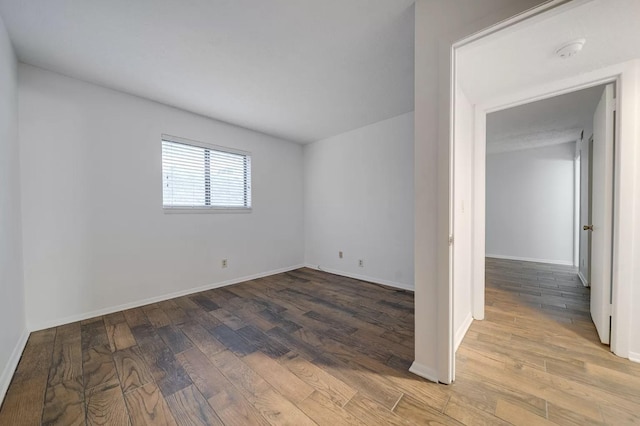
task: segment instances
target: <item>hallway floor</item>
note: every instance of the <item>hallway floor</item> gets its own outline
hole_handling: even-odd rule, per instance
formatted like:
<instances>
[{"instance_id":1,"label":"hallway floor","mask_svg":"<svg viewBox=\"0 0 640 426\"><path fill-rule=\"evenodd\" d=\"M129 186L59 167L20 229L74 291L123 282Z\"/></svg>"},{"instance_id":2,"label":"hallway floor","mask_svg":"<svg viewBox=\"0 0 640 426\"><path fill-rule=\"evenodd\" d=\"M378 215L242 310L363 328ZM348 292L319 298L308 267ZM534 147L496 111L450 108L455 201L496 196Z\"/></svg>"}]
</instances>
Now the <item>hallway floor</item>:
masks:
<instances>
[{"instance_id":1,"label":"hallway floor","mask_svg":"<svg viewBox=\"0 0 640 426\"><path fill-rule=\"evenodd\" d=\"M572 267L518 261L487 259L486 320L473 323L457 354L457 376L446 412L454 405L466 408L468 423L478 423L482 417L490 424L495 424L497 419L516 424L609 424L613 425L640 424L640 365L614 355L607 346L600 343L589 313L589 289L583 286Z\"/></svg>"}]
</instances>

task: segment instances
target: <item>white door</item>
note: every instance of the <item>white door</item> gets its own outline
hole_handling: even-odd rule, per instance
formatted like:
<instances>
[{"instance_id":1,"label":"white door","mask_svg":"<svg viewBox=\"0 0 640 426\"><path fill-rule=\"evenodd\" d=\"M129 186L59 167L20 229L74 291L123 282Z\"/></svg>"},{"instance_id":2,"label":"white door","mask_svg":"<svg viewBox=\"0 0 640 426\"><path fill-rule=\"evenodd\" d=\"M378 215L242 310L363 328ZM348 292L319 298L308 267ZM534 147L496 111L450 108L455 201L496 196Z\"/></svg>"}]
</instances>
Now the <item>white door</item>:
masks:
<instances>
[{"instance_id":1,"label":"white door","mask_svg":"<svg viewBox=\"0 0 640 426\"><path fill-rule=\"evenodd\" d=\"M612 263L613 195L614 135L614 90L613 85L607 85L594 114L593 128L592 189L592 223L587 226L587 231L592 233L591 244L591 315L602 343L610 344Z\"/></svg>"}]
</instances>

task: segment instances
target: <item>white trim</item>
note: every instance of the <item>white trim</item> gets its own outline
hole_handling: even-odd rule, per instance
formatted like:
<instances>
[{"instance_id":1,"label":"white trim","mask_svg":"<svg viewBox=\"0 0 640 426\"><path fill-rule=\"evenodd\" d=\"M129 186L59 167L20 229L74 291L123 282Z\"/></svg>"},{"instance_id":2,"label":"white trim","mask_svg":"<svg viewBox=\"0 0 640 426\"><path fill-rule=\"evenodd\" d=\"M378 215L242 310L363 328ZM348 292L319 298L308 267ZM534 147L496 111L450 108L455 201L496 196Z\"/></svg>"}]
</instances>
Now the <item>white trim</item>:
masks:
<instances>
[{"instance_id":1,"label":"white trim","mask_svg":"<svg viewBox=\"0 0 640 426\"><path fill-rule=\"evenodd\" d=\"M523 257L502 255L495 254L491 254L487 253L485 257L500 259L522 261L552 264L568 266L574 266L572 261L564 261L560 260L544 259Z\"/></svg>"},{"instance_id":2,"label":"white trim","mask_svg":"<svg viewBox=\"0 0 640 426\"><path fill-rule=\"evenodd\" d=\"M363 281L395 288L408 291L414 292L414 287L406 284L391 281L357 274L355 274L337 270L325 268L320 265L312 264L305 264L304 266L309 268L314 269L333 274L355 279Z\"/></svg>"},{"instance_id":3,"label":"white trim","mask_svg":"<svg viewBox=\"0 0 640 426\"><path fill-rule=\"evenodd\" d=\"M433 382L438 383L438 376L436 370L423 365L414 361L409 369L410 372L426 379Z\"/></svg>"},{"instance_id":4,"label":"white trim","mask_svg":"<svg viewBox=\"0 0 640 426\"><path fill-rule=\"evenodd\" d=\"M163 206L162 210L164 214L195 214L230 213L241 213L239 214L248 213L252 213L252 207L237 208L231 207L217 207L213 206L207 207L175 207Z\"/></svg>"},{"instance_id":5,"label":"white trim","mask_svg":"<svg viewBox=\"0 0 640 426\"><path fill-rule=\"evenodd\" d=\"M578 276L582 283L584 287L589 287L590 285L586 279L583 275L581 271L579 271L578 274Z\"/></svg>"},{"instance_id":6,"label":"white trim","mask_svg":"<svg viewBox=\"0 0 640 426\"><path fill-rule=\"evenodd\" d=\"M278 269L243 277L236 278L194 288L179 291L119 305L117 306L104 308L81 314L74 315L59 319L45 321L34 324L28 324L29 331L36 331L84 320L121 311L167 300L192 294L208 290L227 286L264 277L286 272L305 267L304 263L297 265Z\"/></svg>"},{"instance_id":7,"label":"white trim","mask_svg":"<svg viewBox=\"0 0 640 426\"><path fill-rule=\"evenodd\" d=\"M460 327L455 333L454 348L454 352L457 351L465 336L470 327L473 322L473 317L471 313L469 313Z\"/></svg>"},{"instance_id":8,"label":"white trim","mask_svg":"<svg viewBox=\"0 0 640 426\"><path fill-rule=\"evenodd\" d=\"M251 152L223 146L219 145L212 144L207 142L203 142L181 137L165 134L161 134L161 140L164 141L176 143L184 145L199 147L200 148L214 150L226 153L236 154L240 155L251 156Z\"/></svg>"},{"instance_id":9,"label":"white trim","mask_svg":"<svg viewBox=\"0 0 640 426\"><path fill-rule=\"evenodd\" d=\"M490 40L490 37L497 33L504 34L505 30L513 31L516 24L526 21L532 24L536 23L542 14L542 20L546 17L553 16L551 13L556 14L560 13L568 8L576 7L592 0L547 0L546 2L518 14L507 19L468 36L456 42L451 46L455 49L459 49L473 42ZM517 26L515 30L520 29Z\"/></svg>"},{"instance_id":10,"label":"white trim","mask_svg":"<svg viewBox=\"0 0 640 426\"><path fill-rule=\"evenodd\" d=\"M640 353L633 352L629 352L629 360L633 362L640 363Z\"/></svg>"},{"instance_id":11,"label":"white trim","mask_svg":"<svg viewBox=\"0 0 640 426\"><path fill-rule=\"evenodd\" d=\"M3 401L21 357L29 337L29 332L25 329L21 335L16 345L13 350L5 367L0 376L0 406Z\"/></svg>"},{"instance_id":12,"label":"white trim","mask_svg":"<svg viewBox=\"0 0 640 426\"><path fill-rule=\"evenodd\" d=\"M639 133L633 113L637 108L638 101L636 95L640 82L638 75L640 71L640 60L635 59L588 72L564 79L545 83L531 87L476 105L476 146L486 146L486 135L478 132L479 124L485 125L488 113L595 86L615 82L620 89L618 97L618 109L616 124L616 143L614 205L613 288L613 302L614 308L612 318L611 349L614 354L628 359L630 340L629 330L631 326L632 314L631 297L632 283L636 282L634 269L622 267L633 264L633 237L636 227L633 204L635 199L633 195L636 182L633 172L637 159L633 156L634 144L638 139ZM474 283L473 291L480 295L484 293L484 276ZM476 157L475 169L477 173L482 173L486 164ZM473 196L481 198L485 196L484 179L482 185L473 189L480 191ZM479 235L475 246L484 251L484 244ZM477 216L482 212L474 211ZM482 232L485 225L481 222Z\"/></svg>"}]
</instances>

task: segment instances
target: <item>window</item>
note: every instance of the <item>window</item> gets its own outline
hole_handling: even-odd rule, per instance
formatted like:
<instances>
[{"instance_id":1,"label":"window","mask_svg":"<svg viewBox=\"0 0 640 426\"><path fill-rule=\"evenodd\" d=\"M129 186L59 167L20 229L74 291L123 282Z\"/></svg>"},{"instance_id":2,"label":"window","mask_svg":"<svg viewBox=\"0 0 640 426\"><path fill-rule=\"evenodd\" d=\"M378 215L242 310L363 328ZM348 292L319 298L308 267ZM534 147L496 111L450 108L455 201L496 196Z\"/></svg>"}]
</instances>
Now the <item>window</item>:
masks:
<instances>
[{"instance_id":1,"label":"window","mask_svg":"<svg viewBox=\"0 0 640 426\"><path fill-rule=\"evenodd\" d=\"M251 158L250 153L200 143L163 135L162 140L163 198L163 208L168 209L233 210L243 210L247 211L251 209Z\"/></svg>"}]
</instances>

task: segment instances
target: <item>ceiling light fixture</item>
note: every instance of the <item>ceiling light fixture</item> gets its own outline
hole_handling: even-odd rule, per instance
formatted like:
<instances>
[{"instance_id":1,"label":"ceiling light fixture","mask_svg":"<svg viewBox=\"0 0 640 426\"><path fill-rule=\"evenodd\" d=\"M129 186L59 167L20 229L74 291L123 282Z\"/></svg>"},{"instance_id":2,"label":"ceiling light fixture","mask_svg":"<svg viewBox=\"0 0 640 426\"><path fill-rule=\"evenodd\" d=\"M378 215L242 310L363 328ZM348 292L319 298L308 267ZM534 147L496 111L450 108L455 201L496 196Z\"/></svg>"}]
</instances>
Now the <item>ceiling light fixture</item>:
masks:
<instances>
[{"instance_id":1,"label":"ceiling light fixture","mask_svg":"<svg viewBox=\"0 0 640 426\"><path fill-rule=\"evenodd\" d=\"M582 38L580 39L574 40L564 45L555 51L556 55L563 59L567 59L576 55L581 51L587 39Z\"/></svg>"}]
</instances>

